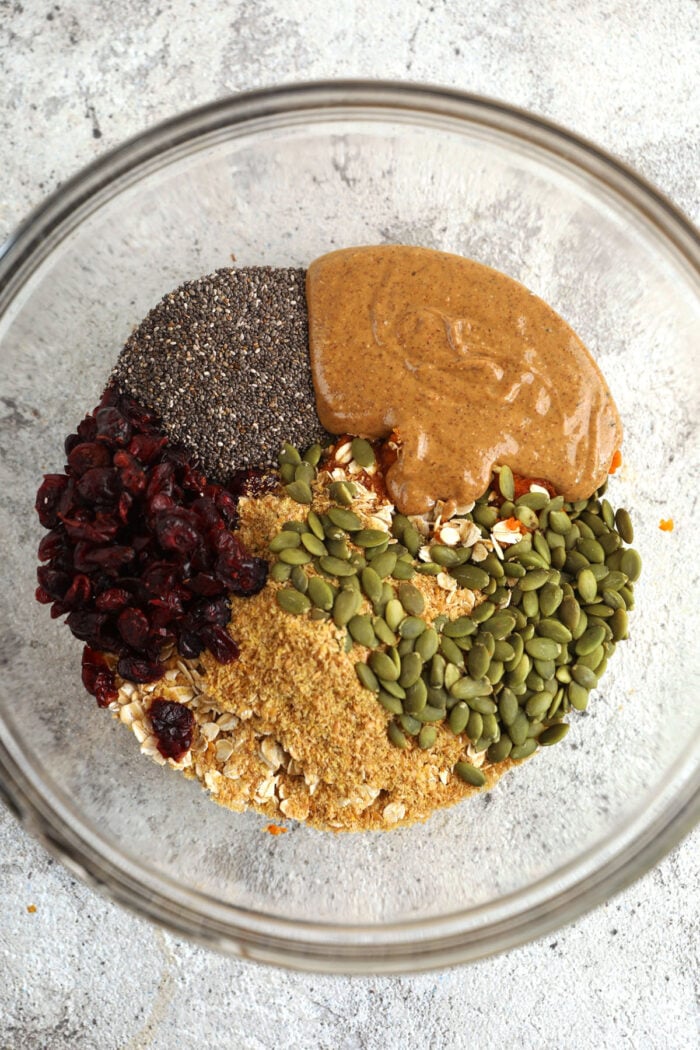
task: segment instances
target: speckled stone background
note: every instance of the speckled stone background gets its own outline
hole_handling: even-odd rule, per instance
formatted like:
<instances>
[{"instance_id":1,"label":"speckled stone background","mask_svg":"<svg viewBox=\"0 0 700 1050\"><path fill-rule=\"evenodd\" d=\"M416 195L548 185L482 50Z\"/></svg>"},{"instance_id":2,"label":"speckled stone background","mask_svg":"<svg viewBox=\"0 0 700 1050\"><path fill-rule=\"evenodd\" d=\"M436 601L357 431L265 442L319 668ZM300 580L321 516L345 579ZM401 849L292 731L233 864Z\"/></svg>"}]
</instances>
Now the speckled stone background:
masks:
<instances>
[{"instance_id":1,"label":"speckled stone background","mask_svg":"<svg viewBox=\"0 0 700 1050\"><path fill-rule=\"evenodd\" d=\"M0 116L0 236L6 235L28 209L87 161L161 118L229 92L298 79L347 76L387 77L446 84L508 100L567 125L628 161L698 221L700 12L694 0L624 0L580 3L576 0L419 0L398 2L165 0L159 5L132 0L74 0L57 4L0 0L0 80L4 102ZM405 1047L448 1048L687 1048L698 1046L698 936L700 924L697 832L637 884L581 920L544 940L474 966L416 978L366 979L300 976L235 962L169 937L102 900L53 862L4 812L0 813L0 1046L3 1050L162 1049L176 1042L206 1047L368 1050Z\"/></svg>"}]
</instances>

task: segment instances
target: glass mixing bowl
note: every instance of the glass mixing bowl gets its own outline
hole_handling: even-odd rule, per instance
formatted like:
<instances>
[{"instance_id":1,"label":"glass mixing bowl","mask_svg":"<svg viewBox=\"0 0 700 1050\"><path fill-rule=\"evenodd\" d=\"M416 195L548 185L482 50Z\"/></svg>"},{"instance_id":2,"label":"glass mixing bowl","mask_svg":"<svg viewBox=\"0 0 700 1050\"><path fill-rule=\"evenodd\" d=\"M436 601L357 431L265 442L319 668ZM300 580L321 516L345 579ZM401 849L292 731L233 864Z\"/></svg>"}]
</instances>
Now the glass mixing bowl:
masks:
<instances>
[{"instance_id":1,"label":"glass mixing bowl","mask_svg":"<svg viewBox=\"0 0 700 1050\"><path fill-rule=\"evenodd\" d=\"M689 829L700 813L697 684L700 678L691 643L697 632L698 561L679 554L692 543L698 487L693 422L697 401L700 252L695 231L666 200L613 159L559 128L505 105L449 91L379 83L338 82L281 88L223 100L148 131L87 168L36 211L5 247L0 272L0 315L5 423L1 462L3 673L0 706L0 785L10 807L28 829L74 872L125 905L178 933L240 956L300 968L355 972L410 971L474 959L525 941L572 919L646 871ZM160 296L184 280L232 263L301 266L336 246L404 241L474 257L519 279L550 303L581 335L603 367L625 424L624 466L611 483L611 500L630 507L645 564L628 642L620 646L587 715L574 715L567 740L506 775L494 791L434 815L426 824L382 834L327 834L296 825L279 838L264 833L265 818L221 810L195 785L143 759L134 738L95 705L80 686L80 645L34 601L36 545L42 533L32 507L41 472L62 469L62 438L96 402L123 341ZM660 517L675 517L675 532L660 532Z\"/></svg>"}]
</instances>

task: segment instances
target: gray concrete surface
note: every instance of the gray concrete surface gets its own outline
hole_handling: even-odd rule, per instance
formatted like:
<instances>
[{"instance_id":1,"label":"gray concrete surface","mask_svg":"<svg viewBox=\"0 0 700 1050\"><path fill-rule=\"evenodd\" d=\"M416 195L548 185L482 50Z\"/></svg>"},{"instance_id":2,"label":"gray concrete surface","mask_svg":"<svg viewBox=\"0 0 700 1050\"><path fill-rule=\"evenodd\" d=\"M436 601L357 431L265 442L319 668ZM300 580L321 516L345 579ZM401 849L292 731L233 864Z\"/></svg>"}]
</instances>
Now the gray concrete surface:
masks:
<instances>
[{"instance_id":1,"label":"gray concrete surface","mask_svg":"<svg viewBox=\"0 0 700 1050\"><path fill-rule=\"evenodd\" d=\"M0 80L4 102L0 116L0 238L32 207L84 163L130 135L180 110L238 90L298 79L346 76L390 77L447 84L506 99L567 125L631 163L697 220L700 141L697 67L700 15L694 0L550 0L442 0L331 2L324 0L162 0L158 5L137 0L63 0L59 3L0 0ZM403 1047L450 1048L688 1048L698 1046L698 832L637 884L571 926L541 941L478 965L410 979L354 979L300 976L226 959L165 935L98 897L54 862L4 812L0 813L0 1049L5 1050L138 1050L185 1043L200 1047L378 1050Z\"/></svg>"}]
</instances>

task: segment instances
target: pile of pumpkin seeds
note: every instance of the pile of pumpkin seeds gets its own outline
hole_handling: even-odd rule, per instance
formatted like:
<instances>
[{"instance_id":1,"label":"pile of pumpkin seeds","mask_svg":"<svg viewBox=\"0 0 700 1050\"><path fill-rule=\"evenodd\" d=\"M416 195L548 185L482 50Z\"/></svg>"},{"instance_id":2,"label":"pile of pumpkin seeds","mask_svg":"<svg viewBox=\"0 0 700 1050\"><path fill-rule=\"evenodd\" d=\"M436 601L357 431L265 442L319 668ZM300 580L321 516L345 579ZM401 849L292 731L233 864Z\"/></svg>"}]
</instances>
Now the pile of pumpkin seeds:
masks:
<instances>
[{"instance_id":1,"label":"pile of pumpkin seeds","mask_svg":"<svg viewBox=\"0 0 700 1050\"><path fill-rule=\"evenodd\" d=\"M493 550L478 563L471 562L472 548L429 544L428 561L418 555L426 541L408 518L396 513L390 531L366 528L351 508L358 489L352 481L333 481L328 491L335 504L323 514L314 511L312 486L323 451L317 444L303 454L287 443L280 454L280 478L287 494L306 509L303 519L288 521L269 544L276 559L270 577L286 585L276 593L282 610L346 628L346 652L356 643L370 650L368 658L354 663L359 680L393 717L387 728L390 741L398 748L432 748L440 724L456 735L465 734L475 753L485 751L489 764L528 758L537 748L561 742L568 731L569 710L584 711L617 644L628 636L627 612L634 606L633 586L641 571L641 557L632 547L633 527L626 509L613 510L601 487L590 499L570 503L537 487L516 498L513 472L506 465L496 470L494 484L467 515ZM437 575L443 572L484 598L468 617L424 619L424 596L410 581L417 574ZM515 544L501 549L490 536L495 523L513 518L529 529ZM464 757L453 769L468 784L483 786L487 777ZM353 459L364 468L375 462L371 444L357 438L352 444ZM365 598L372 613L361 613Z\"/></svg>"}]
</instances>

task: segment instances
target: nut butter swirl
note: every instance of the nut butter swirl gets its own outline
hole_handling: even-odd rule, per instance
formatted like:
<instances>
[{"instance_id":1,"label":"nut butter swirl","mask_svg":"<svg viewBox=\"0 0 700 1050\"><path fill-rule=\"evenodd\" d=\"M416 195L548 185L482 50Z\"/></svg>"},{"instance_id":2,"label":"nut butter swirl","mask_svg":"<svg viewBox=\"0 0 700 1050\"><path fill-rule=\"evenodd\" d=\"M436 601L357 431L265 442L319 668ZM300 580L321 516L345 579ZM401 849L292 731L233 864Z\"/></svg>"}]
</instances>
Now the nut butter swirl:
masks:
<instances>
[{"instance_id":1,"label":"nut butter swirl","mask_svg":"<svg viewBox=\"0 0 700 1050\"><path fill-rule=\"evenodd\" d=\"M319 257L308 268L306 286L312 371L319 418L330 433L348 433L375 440L397 433L401 452L387 475L389 494L403 513L422 513L440 499L453 506L471 502L487 489L494 464L508 464L519 475L545 478L570 501L589 497L605 479L614 453L621 443L622 428L613 399L601 373L580 338L549 306L518 282L493 269L459 256L417 247L394 245L343 249Z\"/></svg>"}]
</instances>

